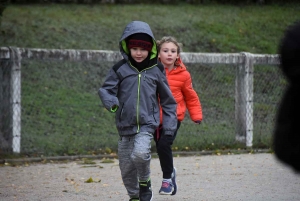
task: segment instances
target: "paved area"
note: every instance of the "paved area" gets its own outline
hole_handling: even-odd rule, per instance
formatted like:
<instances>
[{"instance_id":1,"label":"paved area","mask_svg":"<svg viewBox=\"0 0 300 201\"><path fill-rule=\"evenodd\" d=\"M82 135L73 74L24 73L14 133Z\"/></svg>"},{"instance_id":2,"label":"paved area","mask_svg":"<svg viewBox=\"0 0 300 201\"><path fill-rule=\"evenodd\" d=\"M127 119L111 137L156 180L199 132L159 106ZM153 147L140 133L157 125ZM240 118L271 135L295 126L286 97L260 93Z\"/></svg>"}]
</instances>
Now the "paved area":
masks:
<instances>
[{"instance_id":1,"label":"paved area","mask_svg":"<svg viewBox=\"0 0 300 201\"><path fill-rule=\"evenodd\" d=\"M157 158L153 158L151 164L154 195L153 201L223 201L227 200L234 201L300 201L300 175L296 173L288 167L278 162L272 154L256 154L224 155L202 156L175 157L174 162L177 168L177 175L179 188L178 193L174 196L165 196L157 194L161 184L161 176L159 162ZM0 201L7 201L78 201L86 200L89 201L118 201L129 200L122 182L118 165L118 160L114 159L113 163L103 163L103 160L94 160L95 164L82 164L82 160L60 163L56 162L43 164L42 163L30 164L14 167L7 165L0 167ZM85 183L90 177L95 181L91 183Z\"/></svg>"}]
</instances>

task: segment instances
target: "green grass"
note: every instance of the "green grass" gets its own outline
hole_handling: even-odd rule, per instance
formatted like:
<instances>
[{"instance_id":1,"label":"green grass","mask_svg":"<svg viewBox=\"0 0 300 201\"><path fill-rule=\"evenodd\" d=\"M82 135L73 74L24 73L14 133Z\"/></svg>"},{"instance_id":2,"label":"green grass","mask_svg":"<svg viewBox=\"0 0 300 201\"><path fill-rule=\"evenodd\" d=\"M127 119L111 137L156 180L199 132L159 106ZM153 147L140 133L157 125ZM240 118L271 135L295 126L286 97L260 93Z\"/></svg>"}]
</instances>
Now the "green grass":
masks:
<instances>
[{"instance_id":1,"label":"green grass","mask_svg":"<svg viewBox=\"0 0 300 201\"><path fill-rule=\"evenodd\" d=\"M246 6L242 7L225 5L192 5L184 4L179 6L169 5L59 5L50 5L16 5L7 7L3 14L0 36L0 46L14 46L19 47L56 49L60 48L73 49L118 50L118 41L126 24L133 20L141 20L149 23L157 40L165 35L173 35L182 43L184 52L216 52L225 53L248 52L262 54L277 54L278 43L288 25L299 19L299 4L280 6ZM112 62L68 62L37 60L32 61L22 60L22 152L32 155L65 155L105 153L109 150L116 153L118 137L114 122L114 116L103 108L97 93ZM235 81L235 66L215 65L187 64L193 78L193 85L200 97L203 109L204 121L200 126L193 124L189 118L188 114L181 127L173 147L175 151L185 151L220 150L245 148L245 145L235 142L235 115L234 111ZM270 148L271 144L273 123L277 105L286 82L274 66L255 66L254 83L255 98L254 109L254 127L253 148Z\"/></svg>"},{"instance_id":2,"label":"green grass","mask_svg":"<svg viewBox=\"0 0 300 201\"><path fill-rule=\"evenodd\" d=\"M254 53L265 53L274 54L277 50L277 43L281 37L286 26L299 19L299 5L273 6L247 6L243 7L223 5L192 5L184 4L180 6L168 5L100 5L96 6L82 5L43 5L21 6L10 6L4 11L4 15L2 19L1 37L0 41L2 45L37 48L53 48L86 49L119 50L117 43L126 24L133 20L140 20L148 22L152 28L156 38L160 38L165 35L172 35L178 38L184 45L184 51L191 52L233 52L248 51Z\"/></svg>"}]
</instances>

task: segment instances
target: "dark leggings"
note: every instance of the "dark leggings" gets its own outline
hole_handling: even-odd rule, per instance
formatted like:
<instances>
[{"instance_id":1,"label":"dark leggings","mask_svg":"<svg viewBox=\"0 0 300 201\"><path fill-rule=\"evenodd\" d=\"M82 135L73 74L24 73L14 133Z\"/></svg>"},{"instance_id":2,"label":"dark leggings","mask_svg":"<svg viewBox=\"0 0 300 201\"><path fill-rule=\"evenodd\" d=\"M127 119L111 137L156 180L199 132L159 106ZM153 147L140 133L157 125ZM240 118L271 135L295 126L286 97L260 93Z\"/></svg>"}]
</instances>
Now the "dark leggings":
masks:
<instances>
[{"instance_id":1,"label":"dark leggings","mask_svg":"<svg viewBox=\"0 0 300 201\"><path fill-rule=\"evenodd\" d=\"M156 150L159 157L161 167L163 174L163 178L167 179L171 178L171 175L173 171L173 158L171 144L164 139L166 138L161 138L162 129L162 125L161 124L154 134L154 139L156 143ZM181 123L182 122L178 121L177 126L177 128L173 136L173 141L175 140L177 133Z\"/></svg>"}]
</instances>

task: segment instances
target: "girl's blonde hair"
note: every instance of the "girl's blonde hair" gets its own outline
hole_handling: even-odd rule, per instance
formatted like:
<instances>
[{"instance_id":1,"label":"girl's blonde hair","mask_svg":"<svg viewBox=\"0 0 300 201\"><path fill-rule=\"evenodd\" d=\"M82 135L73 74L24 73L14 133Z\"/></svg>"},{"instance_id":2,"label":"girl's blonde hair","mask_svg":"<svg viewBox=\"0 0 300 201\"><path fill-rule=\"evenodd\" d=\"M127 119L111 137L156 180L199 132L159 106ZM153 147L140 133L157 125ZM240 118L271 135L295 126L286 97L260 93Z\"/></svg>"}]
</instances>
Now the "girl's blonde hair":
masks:
<instances>
[{"instance_id":1,"label":"girl's blonde hair","mask_svg":"<svg viewBox=\"0 0 300 201\"><path fill-rule=\"evenodd\" d=\"M160 51L162 44L170 42L174 43L177 47L177 52L179 55L182 50L182 44L177 41L175 37L171 36L165 36L160 40L158 40L156 41L158 49L158 53Z\"/></svg>"}]
</instances>

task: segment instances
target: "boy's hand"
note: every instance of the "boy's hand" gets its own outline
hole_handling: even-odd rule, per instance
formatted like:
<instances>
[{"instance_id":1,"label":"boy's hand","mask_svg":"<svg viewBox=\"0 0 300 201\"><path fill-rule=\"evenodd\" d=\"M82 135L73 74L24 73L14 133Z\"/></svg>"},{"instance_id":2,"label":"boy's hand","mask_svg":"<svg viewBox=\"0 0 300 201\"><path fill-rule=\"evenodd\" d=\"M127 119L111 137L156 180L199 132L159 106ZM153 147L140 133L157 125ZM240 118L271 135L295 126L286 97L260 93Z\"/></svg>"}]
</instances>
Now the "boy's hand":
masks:
<instances>
[{"instance_id":1,"label":"boy's hand","mask_svg":"<svg viewBox=\"0 0 300 201\"><path fill-rule=\"evenodd\" d=\"M116 112L118 108L118 105L113 105L111 108L111 112Z\"/></svg>"}]
</instances>

